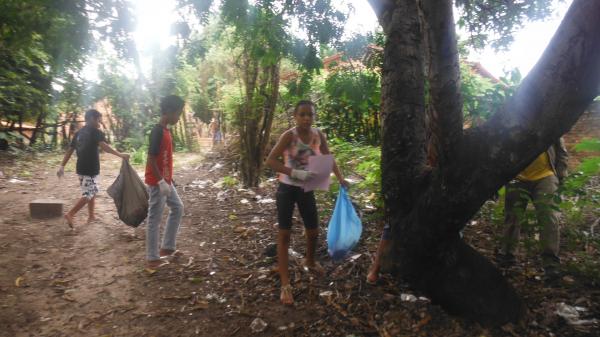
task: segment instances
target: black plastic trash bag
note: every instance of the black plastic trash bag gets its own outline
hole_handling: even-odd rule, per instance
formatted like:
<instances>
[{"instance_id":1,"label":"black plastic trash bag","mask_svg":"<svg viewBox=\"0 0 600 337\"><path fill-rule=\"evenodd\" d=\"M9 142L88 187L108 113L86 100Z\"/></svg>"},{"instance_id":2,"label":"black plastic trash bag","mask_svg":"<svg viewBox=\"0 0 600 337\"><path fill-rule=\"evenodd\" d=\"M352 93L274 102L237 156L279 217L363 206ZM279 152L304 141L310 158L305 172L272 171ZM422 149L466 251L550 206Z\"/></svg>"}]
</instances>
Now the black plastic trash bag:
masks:
<instances>
[{"instance_id":1,"label":"black plastic trash bag","mask_svg":"<svg viewBox=\"0 0 600 337\"><path fill-rule=\"evenodd\" d=\"M118 211L119 219L129 226L138 227L146 218L148 210L148 202L149 196L145 185L139 177L137 173L127 161L123 160L119 175L110 187L108 187L107 192L114 201Z\"/></svg>"}]
</instances>

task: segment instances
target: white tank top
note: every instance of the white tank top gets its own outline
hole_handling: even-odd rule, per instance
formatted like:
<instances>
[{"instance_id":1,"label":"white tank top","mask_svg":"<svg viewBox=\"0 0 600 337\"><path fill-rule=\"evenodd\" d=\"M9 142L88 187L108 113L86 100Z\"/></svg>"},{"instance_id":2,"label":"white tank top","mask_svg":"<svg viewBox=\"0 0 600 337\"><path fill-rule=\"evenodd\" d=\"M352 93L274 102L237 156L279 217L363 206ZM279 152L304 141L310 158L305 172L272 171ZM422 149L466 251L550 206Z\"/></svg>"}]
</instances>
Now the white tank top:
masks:
<instances>
[{"instance_id":1,"label":"white tank top","mask_svg":"<svg viewBox=\"0 0 600 337\"><path fill-rule=\"evenodd\" d=\"M284 159L284 166L294 169L306 170L308 163L308 157L321 154L320 150L321 138L318 129L311 128L309 143L304 143L299 137L296 126L292 130L293 138L288 147L284 151L283 155ZM280 182L291 185L298 186L302 186L302 182L287 175L280 172L279 177Z\"/></svg>"}]
</instances>

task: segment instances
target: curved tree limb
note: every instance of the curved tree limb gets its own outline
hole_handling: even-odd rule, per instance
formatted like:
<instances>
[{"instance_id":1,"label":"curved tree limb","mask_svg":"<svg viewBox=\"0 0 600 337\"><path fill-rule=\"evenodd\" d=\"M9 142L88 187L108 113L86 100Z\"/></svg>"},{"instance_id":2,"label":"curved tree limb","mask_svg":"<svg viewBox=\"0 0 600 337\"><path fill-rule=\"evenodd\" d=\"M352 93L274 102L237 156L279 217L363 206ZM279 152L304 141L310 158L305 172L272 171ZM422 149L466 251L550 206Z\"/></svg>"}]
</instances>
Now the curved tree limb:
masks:
<instances>
[{"instance_id":1,"label":"curved tree limb","mask_svg":"<svg viewBox=\"0 0 600 337\"><path fill-rule=\"evenodd\" d=\"M600 0L575 0L542 57L504 108L482 126L465 133L456 157L448 159L444 175L435 170L424 180L415 179L419 164L423 142L422 114L423 109L422 92L417 83L423 83L418 51L420 47L418 28L414 26L414 1L396 1L392 8L379 16L389 19L385 28L389 40L385 50L382 86L384 125L382 172L384 197L392 228L393 241L392 252L394 267L411 285L428 293L433 300L453 312L495 325L520 319L525 311L522 301L494 266L462 241L458 233L494 192L511 179L572 126L597 94L600 80Z\"/></svg>"}]
</instances>

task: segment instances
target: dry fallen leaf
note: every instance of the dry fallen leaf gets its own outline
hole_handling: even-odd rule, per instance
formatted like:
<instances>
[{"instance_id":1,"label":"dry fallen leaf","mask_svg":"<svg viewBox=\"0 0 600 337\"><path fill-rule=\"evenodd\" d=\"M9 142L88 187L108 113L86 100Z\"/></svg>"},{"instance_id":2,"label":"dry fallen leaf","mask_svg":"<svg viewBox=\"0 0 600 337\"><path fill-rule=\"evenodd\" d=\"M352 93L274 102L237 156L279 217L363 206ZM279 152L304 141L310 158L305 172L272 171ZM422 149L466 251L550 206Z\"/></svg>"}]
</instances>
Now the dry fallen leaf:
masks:
<instances>
[{"instance_id":1,"label":"dry fallen leaf","mask_svg":"<svg viewBox=\"0 0 600 337\"><path fill-rule=\"evenodd\" d=\"M17 287L20 287L21 286L21 282L25 279L21 276L20 276L16 278L14 284L15 282L15 286Z\"/></svg>"}]
</instances>

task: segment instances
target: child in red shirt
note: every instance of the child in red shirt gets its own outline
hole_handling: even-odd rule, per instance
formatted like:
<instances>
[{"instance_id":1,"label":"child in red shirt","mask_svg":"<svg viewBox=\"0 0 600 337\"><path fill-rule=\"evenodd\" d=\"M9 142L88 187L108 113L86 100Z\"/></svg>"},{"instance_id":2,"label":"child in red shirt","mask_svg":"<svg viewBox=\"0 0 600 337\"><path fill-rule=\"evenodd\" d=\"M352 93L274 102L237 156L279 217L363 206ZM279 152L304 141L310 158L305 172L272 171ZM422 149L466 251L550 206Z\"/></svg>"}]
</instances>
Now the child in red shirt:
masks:
<instances>
[{"instance_id":1,"label":"child in red shirt","mask_svg":"<svg viewBox=\"0 0 600 337\"><path fill-rule=\"evenodd\" d=\"M155 268L161 265L161 257L182 255L176 249L176 238L183 213L183 204L177 193L172 181L173 171L173 160L172 155L173 149L171 133L167 126L177 124L184 107L184 102L179 96L171 95L163 98L160 103L161 115L160 121L151 131L145 175L145 181L149 189L149 204L146 237L147 268ZM162 245L159 252L158 240L160 236L159 229L165 202L169 207L170 211L167 220Z\"/></svg>"}]
</instances>

